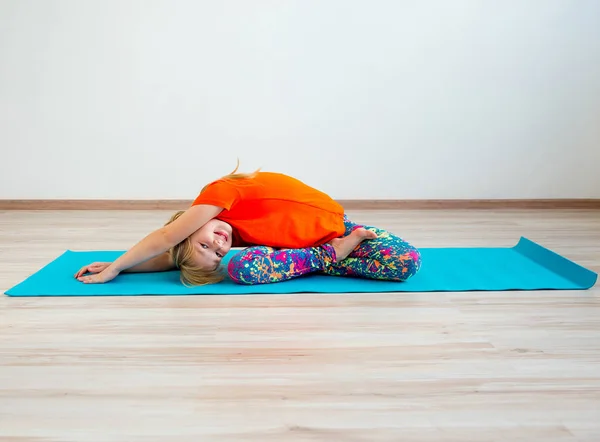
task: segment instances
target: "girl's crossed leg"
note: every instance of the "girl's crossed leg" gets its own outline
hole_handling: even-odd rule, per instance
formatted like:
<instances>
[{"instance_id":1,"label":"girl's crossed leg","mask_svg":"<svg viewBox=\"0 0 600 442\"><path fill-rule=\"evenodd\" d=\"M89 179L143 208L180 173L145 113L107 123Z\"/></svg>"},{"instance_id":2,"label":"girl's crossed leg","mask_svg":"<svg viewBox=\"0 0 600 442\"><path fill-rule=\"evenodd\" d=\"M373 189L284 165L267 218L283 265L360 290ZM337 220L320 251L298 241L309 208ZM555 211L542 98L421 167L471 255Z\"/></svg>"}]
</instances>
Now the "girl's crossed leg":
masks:
<instances>
[{"instance_id":1,"label":"girl's crossed leg","mask_svg":"<svg viewBox=\"0 0 600 442\"><path fill-rule=\"evenodd\" d=\"M347 276L398 281L405 281L417 273L421 265L421 256L417 249L399 237L376 227L357 225L345 218L345 237L320 246L297 249L276 249L264 246L255 246L242 250L232 257L228 265L228 273L232 280L238 283L247 285L280 282L311 273L317 272L337 276ZM358 238L354 244L361 242L355 247L350 240L353 232L361 227L378 235L373 239ZM350 246L352 251L343 259L338 259L338 255L345 254L342 248ZM372 236L372 234L361 234L357 236Z\"/></svg>"}]
</instances>

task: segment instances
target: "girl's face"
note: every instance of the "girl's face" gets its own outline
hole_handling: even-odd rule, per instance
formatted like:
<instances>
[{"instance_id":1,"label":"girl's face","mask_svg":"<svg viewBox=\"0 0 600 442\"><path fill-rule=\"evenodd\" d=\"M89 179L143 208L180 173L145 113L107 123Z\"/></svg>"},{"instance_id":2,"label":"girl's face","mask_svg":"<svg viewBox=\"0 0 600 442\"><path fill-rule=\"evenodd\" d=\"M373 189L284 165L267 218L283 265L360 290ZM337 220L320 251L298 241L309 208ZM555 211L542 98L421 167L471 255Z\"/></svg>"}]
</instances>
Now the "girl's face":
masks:
<instances>
[{"instance_id":1,"label":"girl's face","mask_svg":"<svg viewBox=\"0 0 600 442\"><path fill-rule=\"evenodd\" d=\"M227 223L216 219L212 219L190 236L191 242L195 249L195 264L196 264L207 270L212 270L216 269L222 259L229 251L232 245L232 227Z\"/></svg>"}]
</instances>

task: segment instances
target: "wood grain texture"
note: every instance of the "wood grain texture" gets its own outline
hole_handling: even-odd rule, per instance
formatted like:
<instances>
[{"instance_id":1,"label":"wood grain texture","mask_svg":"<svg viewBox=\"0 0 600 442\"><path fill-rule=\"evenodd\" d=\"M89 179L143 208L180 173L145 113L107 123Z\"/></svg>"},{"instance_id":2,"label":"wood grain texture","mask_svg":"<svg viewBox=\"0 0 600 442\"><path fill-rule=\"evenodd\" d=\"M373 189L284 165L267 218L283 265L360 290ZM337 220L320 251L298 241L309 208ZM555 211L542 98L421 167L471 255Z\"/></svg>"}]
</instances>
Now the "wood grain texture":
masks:
<instances>
[{"instance_id":1,"label":"wood grain texture","mask_svg":"<svg viewBox=\"0 0 600 442\"><path fill-rule=\"evenodd\" d=\"M600 199L454 199L432 200L355 200L339 199L338 202L347 210L437 210L490 209L494 210L505 209L541 209L560 210L569 209L600 210ZM0 199L0 210L142 210L184 210L192 204L191 200L60 200L19 200Z\"/></svg>"},{"instance_id":2,"label":"wood grain texture","mask_svg":"<svg viewBox=\"0 0 600 442\"><path fill-rule=\"evenodd\" d=\"M597 442L600 438L600 288L587 291L325 294L159 297L31 298L0 297L0 442L289 441L450 441ZM406 210L348 211L352 220L393 230L420 247L451 246L513 246L521 234L600 272L600 212L584 210ZM126 249L169 218L171 211L43 211L0 211L0 288L3 292L66 250Z\"/></svg>"}]
</instances>

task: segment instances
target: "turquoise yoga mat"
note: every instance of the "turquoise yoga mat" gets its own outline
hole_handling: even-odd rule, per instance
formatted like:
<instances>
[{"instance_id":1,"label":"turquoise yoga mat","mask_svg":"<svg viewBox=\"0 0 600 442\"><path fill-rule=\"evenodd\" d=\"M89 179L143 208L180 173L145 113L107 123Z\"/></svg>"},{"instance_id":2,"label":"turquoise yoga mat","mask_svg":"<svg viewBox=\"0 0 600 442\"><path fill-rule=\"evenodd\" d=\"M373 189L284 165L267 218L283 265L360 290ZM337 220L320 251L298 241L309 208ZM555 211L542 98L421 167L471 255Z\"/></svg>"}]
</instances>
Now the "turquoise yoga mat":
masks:
<instances>
[{"instance_id":1,"label":"turquoise yoga mat","mask_svg":"<svg viewBox=\"0 0 600 442\"><path fill-rule=\"evenodd\" d=\"M237 285L228 279L218 284L189 288L180 284L178 272L123 274L107 284L83 284L73 278L74 273L83 266L95 261L114 261L123 251L66 252L24 281L8 290L5 294L16 297L37 296L104 296L127 295L198 295L225 294L340 293L373 292L485 291L522 290L579 290L588 289L596 283L597 274L525 238L521 238L516 246L503 248L422 248L422 268L418 274L405 283L319 275L314 274L284 282L252 286Z\"/></svg>"}]
</instances>

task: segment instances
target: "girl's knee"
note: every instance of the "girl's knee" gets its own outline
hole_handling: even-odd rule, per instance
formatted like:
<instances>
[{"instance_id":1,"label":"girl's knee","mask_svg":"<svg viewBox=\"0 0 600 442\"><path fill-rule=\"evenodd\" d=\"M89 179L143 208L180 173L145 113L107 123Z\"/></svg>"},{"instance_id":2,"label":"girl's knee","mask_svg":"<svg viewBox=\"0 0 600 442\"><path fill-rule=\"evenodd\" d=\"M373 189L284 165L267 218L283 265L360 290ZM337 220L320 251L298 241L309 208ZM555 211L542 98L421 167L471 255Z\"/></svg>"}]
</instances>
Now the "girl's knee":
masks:
<instances>
[{"instance_id":1,"label":"girl's knee","mask_svg":"<svg viewBox=\"0 0 600 442\"><path fill-rule=\"evenodd\" d=\"M264 256L264 251L259 247L250 247L234 254L229 261L227 267L227 273L231 280L239 284L252 284L253 282L250 277L252 274L252 264L258 256Z\"/></svg>"},{"instance_id":2,"label":"girl's knee","mask_svg":"<svg viewBox=\"0 0 600 442\"><path fill-rule=\"evenodd\" d=\"M412 277L417 274L420 269L422 260L420 252L416 249L412 248L411 249L397 257L396 262L395 268L396 270L395 275L395 279L402 282L406 281Z\"/></svg>"},{"instance_id":3,"label":"girl's knee","mask_svg":"<svg viewBox=\"0 0 600 442\"><path fill-rule=\"evenodd\" d=\"M242 261L245 256L244 251L239 252L232 256L227 265L227 272L230 279L237 283L241 283L241 270L243 269L243 265Z\"/></svg>"}]
</instances>

